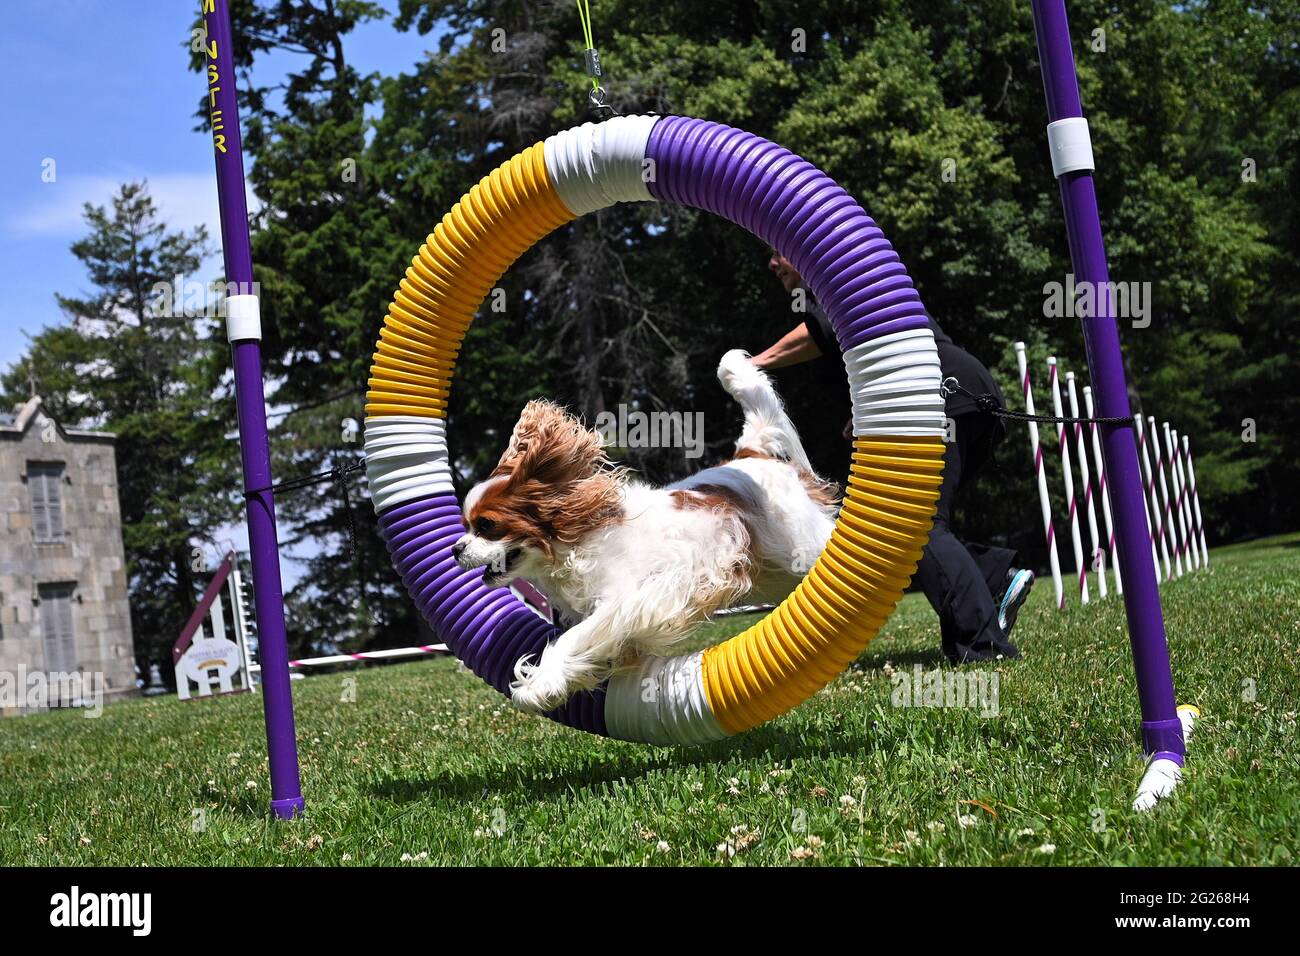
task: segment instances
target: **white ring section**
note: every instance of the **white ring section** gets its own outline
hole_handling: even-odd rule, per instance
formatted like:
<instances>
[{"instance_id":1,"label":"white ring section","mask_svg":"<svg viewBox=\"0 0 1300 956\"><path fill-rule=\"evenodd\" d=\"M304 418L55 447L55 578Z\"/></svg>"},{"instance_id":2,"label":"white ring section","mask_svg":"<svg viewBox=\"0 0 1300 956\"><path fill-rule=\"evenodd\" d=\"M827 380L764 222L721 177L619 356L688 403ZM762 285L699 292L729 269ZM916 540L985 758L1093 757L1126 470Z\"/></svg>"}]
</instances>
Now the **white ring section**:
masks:
<instances>
[{"instance_id":1,"label":"white ring section","mask_svg":"<svg viewBox=\"0 0 1300 956\"><path fill-rule=\"evenodd\" d=\"M1047 125L1047 136L1054 175L1058 178L1067 173L1082 170L1094 170L1095 166L1087 120L1082 117L1071 117L1052 122Z\"/></svg>"},{"instance_id":2,"label":"white ring section","mask_svg":"<svg viewBox=\"0 0 1300 956\"><path fill-rule=\"evenodd\" d=\"M587 123L548 137L543 143L544 158L548 174L563 202L577 217L622 202L652 201L643 167L650 131L660 117L654 116L619 116L600 123Z\"/></svg>"},{"instance_id":3,"label":"white ring section","mask_svg":"<svg viewBox=\"0 0 1300 956\"><path fill-rule=\"evenodd\" d=\"M855 437L879 435L944 437L945 431L945 403L940 389L942 376L933 332L927 328L892 333L854 346L844 353L853 409L853 430Z\"/></svg>"},{"instance_id":4,"label":"white ring section","mask_svg":"<svg viewBox=\"0 0 1300 956\"><path fill-rule=\"evenodd\" d=\"M365 424L365 450L370 493L376 511L407 501L426 496L453 492L445 433L445 420L410 416L377 416L367 418Z\"/></svg>"},{"instance_id":5,"label":"white ring section","mask_svg":"<svg viewBox=\"0 0 1300 956\"><path fill-rule=\"evenodd\" d=\"M227 337L229 342L249 340L259 340L263 337L260 322L260 305L258 296L249 294L228 295L225 300Z\"/></svg>"},{"instance_id":6,"label":"white ring section","mask_svg":"<svg viewBox=\"0 0 1300 956\"><path fill-rule=\"evenodd\" d=\"M607 682L605 702L606 732L613 738L665 746L698 744L726 738L728 734L719 726L709 706L704 690L702 674L702 651L687 655L671 657L648 656L638 660L637 665L617 673Z\"/></svg>"}]
</instances>

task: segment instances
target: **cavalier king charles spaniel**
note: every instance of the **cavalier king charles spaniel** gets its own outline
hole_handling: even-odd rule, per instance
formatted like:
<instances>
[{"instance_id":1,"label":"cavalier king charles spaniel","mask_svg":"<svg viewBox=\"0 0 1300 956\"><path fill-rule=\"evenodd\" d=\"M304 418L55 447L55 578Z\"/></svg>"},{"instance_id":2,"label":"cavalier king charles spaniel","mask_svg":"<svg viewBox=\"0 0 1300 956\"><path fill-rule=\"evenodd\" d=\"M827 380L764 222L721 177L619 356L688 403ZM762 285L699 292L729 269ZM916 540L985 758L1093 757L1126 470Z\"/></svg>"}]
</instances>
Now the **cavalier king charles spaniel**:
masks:
<instances>
[{"instance_id":1,"label":"cavalier king charles spaniel","mask_svg":"<svg viewBox=\"0 0 1300 956\"><path fill-rule=\"evenodd\" d=\"M550 401L529 401L494 472L466 496L463 513L469 530L453 545L454 558L466 569L483 567L487 587L505 587L517 576L531 579L573 625L554 640L534 663L527 656L516 664L512 698L524 710L544 712L560 706L574 692L595 687L636 655L661 653L713 612L746 598L757 602L780 601L796 586L830 538L838 505L838 488L815 475L798 435L768 377L740 349L724 354L717 371L721 384L742 408L745 422L732 459L660 489L637 480L607 458L600 435Z\"/></svg>"}]
</instances>

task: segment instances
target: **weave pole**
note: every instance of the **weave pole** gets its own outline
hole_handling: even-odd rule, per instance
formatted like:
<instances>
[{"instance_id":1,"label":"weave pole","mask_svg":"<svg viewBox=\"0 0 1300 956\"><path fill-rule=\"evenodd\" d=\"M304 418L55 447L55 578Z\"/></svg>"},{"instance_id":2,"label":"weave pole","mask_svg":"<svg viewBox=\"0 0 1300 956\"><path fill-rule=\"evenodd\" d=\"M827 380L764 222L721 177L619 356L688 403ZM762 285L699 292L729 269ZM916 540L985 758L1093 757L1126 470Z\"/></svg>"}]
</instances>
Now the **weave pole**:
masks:
<instances>
[{"instance_id":1,"label":"weave pole","mask_svg":"<svg viewBox=\"0 0 1300 956\"><path fill-rule=\"evenodd\" d=\"M1182 544L1178 537L1176 520L1173 509L1173 499L1170 493L1164 462L1164 454L1155 418L1148 415L1147 424L1155 454L1154 467L1162 502L1162 525L1165 529L1173 555L1176 577L1182 577L1184 573L1184 564L1182 558Z\"/></svg>"},{"instance_id":2,"label":"weave pole","mask_svg":"<svg viewBox=\"0 0 1300 956\"><path fill-rule=\"evenodd\" d=\"M1202 553L1203 565L1209 567L1209 556L1195 474L1190 451L1189 437L1185 433L1182 437L1183 451L1190 488L1190 493L1196 521L1196 528Z\"/></svg>"},{"instance_id":3,"label":"weave pole","mask_svg":"<svg viewBox=\"0 0 1300 956\"><path fill-rule=\"evenodd\" d=\"M1096 422L1089 422L1088 430L1095 467L1109 549L1111 567L1114 575L1116 592L1123 596L1123 587L1121 571L1116 545L1111 505L1105 472L1104 459ZM1095 417L1094 403L1091 388L1085 385L1082 390L1087 418L1091 419ZM1154 536L1151 534L1148 516L1148 536L1151 542L1153 565L1158 566L1158 560L1155 550Z\"/></svg>"},{"instance_id":4,"label":"weave pole","mask_svg":"<svg viewBox=\"0 0 1300 956\"><path fill-rule=\"evenodd\" d=\"M1200 535L1196 527L1196 512L1192 510L1192 494L1187 482L1187 468L1183 461L1183 443L1179 440L1177 428L1169 428L1170 439L1174 446L1174 472L1178 477L1178 500L1183 503L1183 515L1187 523L1187 544L1197 568L1205 567L1205 559L1201 551Z\"/></svg>"},{"instance_id":5,"label":"weave pole","mask_svg":"<svg viewBox=\"0 0 1300 956\"><path fill-rule=\"evenodd\" d=\"M1083 434L1083 424L1079 419L1079 406L1074 372L1066 372L1068 402L1070 410L1070 416L1076 420L1074 424L1074 436L1090 536L1092 547L1091 563L1098 576L1098 591L1102 600L1109 595L1106 577L1107 565L1107 551L1099 533L1095 504L1088 460L1088 453Z\"/></svg>"},{"instance_id":6,"label":"weave pole","mask_svg":"<svg viewBox=\"0 0 1300 956\"><path fill-rule=\"evenodd\" d=\"M1051 511L1050 500L1037 422L1029 420L1028 428L1037 481L1040 506L1052 579L1058 610L1065 607L1065 597ZM1022 384L1026 413L1031 416L1036 414L1034 404L1024 342L1015 342L1014 347Z\"/></svg>"},{"instance_id":7,"label":"weave pole","mask_svg":"<svg viewBox=\"0 0 1300 956\"><path fill-rule=\"evenodd\" d=\"M1088 604L1090 599L1087 577L1088 565L1084 558L1068 436L1063 422L1057 422L1059 452L1061 457L1072 543L1078 577L1080 600L1082 604ZM1053 402L1054 416L1059 419L1064 418L1056 358L1049 355L1047 362L1049 369L1049 386Z\"/></svg>"},{"instance_id":8,"label":"weave pole","mask_svg":"<svg viewBox=\"0 0 1300 956\"><path fill-rule=\"evenodd\" d=\"M1164 580L1171 580L1173 576L1172 567L1166 540L1162 513L1159 505L1155 482L1154 472L1151 465L1144 422L1140 414L1134 417L1142 464L1145 477L1149 511L1148 516L1148 526L1159 546L1160 553L1163 560Z\"/></svg>"},{"instance_id":9,"label":"weave pole","mask_svg":"<svg viewBox=\"0 0 1300 956\"><path fill-rule=\"evenodd\" d=\"M348 653L292 660L288 661L288 666L295 670L306 668L374 661L401 659L436 654L450 654L447 644L435 644L422 646L353 653ZM258 665L252 665L252 669L255 673L260 669Z\"/></svg>"},{"instance_id":10,"label":"weave pole","mask_svg":"<svg viewBox=\"0 0 1300 956\"><path fill-rule=\"evenodd\" d=\"M1201 565L1200 554L1182 461L1178 432L1167 421L1164 425L1166 437L1166 444L1170 459L1180 522L1183 531L1189 563L1192 568L1199 569Z\"/></svg>"},{"instance_id":11,"label":"weave pole","mask_svg":"<svg viewBox=\"0 0 1300 956\"><path fill-rule=\"evenodd\" d=\"M240 294L226 296L227 330L232 349L237 413L259 647L273 814L280 819L291 819L305 811L301 789L289 671L282 586L274 506L260 344L261 334L259 302L254 287L228 0L202 0L207 62L208 100L214 148L224 264L227 283L234 284Z\"/></svg>"},{"instance_id":12,"label":"weave pole","mask_svg":"<svg viewBox=\"0 0 1300 956\"><path fill-rule=\"evenodd\" d=\"M1093 177L1094 161L1087 121L1083 114L1064 0L1030 0L1047 106L1049 154L1060 191L1074 275L1102 294L1094 297L1095 307L1081 322L1100 418L1120 418L1121 422L1102 425L1102 443L1115 513L1118 549L1128 577L1124 598L1142 718L1141 735L1149 761L1132 806L1144 811L1172 792L1181 779L1186 748L1184 728L1191 729L1194 710L1177 706L1156 574L1142 535L1144 502L1134 433L1127 422L1131 415L1117 323Z\"/></svg>"}]
</instances>

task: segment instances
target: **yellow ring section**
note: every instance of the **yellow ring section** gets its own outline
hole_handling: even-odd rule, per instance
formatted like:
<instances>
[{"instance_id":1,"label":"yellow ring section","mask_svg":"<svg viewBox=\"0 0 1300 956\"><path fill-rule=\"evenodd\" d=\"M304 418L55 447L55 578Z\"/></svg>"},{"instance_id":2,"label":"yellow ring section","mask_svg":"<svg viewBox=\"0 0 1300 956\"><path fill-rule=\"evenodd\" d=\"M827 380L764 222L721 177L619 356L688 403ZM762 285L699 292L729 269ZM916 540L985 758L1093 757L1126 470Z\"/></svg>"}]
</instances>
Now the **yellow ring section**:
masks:
<instances>
[{"instance_id":1,"label":"yellow ring section","mask_svg":"<svg viewBox=\"0 0 1300 956\"><path fill-rule=\"evenodd\" d=\"M825 551L790 597L764 620L728 641L703 652L702 669L705 693L717 722L730 735L764 723L807 700L849 665L872 639L893 610L913 574L929 533L940 487L944 446L938 438L858 438L854 442L853 464L841 514Z\"/></svg>"},{"instance_id":2,"label":"yellow ring section","mask_svg":"<svg viewBox=\"0 0 1300 956\"><path fill-rule=\"evenodd\" d=\"M444 419L451 378L460 344L477 308L507 269L526 250L557 227L576 218L559 197L545 167L543 145L540 141L497 168L460 199L427 239L410 265L390 306L373 359L365 410L367 416L405 415Z\"/></svg>"},{"instance_id":3,"label":"yellow ring section","mask_svg":"<svg viewBox=\"0 0 1300 956\"><path fill-rule=\"evenodd\" d=\"M938 438L883 438L857 437L844 505L826 549L791 596L761 623L702 654L702 678L706 697L719 726L729 734L743 732L800 705L841 672L868 644L895 607L914 571L929 533L941 479L944 446ZM546 170L542 143L536 143L496 169L462 197L421 246L391 303L374 355L366 403L366 416L406 415L443 419L457 354L475 311L510 265L535 242L576 216L562 202Z\"/></svg>"}]
</instances>

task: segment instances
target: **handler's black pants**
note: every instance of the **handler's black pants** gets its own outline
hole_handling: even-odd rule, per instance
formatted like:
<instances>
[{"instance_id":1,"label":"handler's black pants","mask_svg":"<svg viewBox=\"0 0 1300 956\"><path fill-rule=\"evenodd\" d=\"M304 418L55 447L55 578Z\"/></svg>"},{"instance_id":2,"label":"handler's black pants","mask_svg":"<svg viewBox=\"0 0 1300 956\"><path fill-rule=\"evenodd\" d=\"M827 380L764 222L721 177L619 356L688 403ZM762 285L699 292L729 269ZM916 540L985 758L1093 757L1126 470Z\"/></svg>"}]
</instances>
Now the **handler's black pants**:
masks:
<instances>
[{"instance_id":1,"label":"handler's black pants","mask_svg":"<svg viewBox=\"0 0 1300 956\"><path fill-rule=\"evenodd\" d=\"M952 507L958 494L971 485L977 472L991 456L1004 431L992 415L974 412L955 417L954 440L946 444L943 479L934 525L917 570L916 580L940 618L942 649L949 661L956 663L1020 656L999 625L997 600L1003 591L1008 570L1017 565L1019 554L1009 549L962 542L950 529Z\"/></svg>"}]
</instances>

